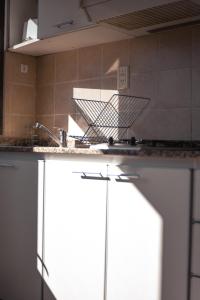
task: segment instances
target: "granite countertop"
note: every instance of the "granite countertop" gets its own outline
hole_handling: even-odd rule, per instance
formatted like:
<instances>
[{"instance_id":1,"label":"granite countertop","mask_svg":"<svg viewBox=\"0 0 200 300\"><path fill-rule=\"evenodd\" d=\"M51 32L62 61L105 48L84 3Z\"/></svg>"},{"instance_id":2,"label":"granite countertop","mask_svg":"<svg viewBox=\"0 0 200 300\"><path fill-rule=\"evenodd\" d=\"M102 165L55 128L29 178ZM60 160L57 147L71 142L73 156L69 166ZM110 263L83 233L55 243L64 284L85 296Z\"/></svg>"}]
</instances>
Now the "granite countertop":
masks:
<instances>
[{"instance_id":1,"label":"granite countertop","mask_svg":"<svg viewBox=\"0 0 200 300\"><path fill-rule=\"evenodd\" d=\"M22 152L26 153L61 154L73 154L96 155L125 155L139 157L148 157L171 158L196 158L200 157L200 150L188 150L156 149L143 149L137 150L133 148L123 149L101 149L79 148L72 148L54 147L32 146L22 146L4 145L0 145L0 152Z\"/></svg>"},{"instance_id":2,"label":"granite countertop","mask_svg":"<svg viewBox=\"0 0 200 300\"><path fill-rule=\"evenodd\" d=\"M0 152L16 152L27 153L56 154L60 155L65 154L72 154L95 155L115 155L119 156L120 155L133 156L138 158L142 157L163 158L177 158L181 159L190 158L200 158L200 149L191 150L169 149L147 148L141 148L128 146L124 148L125 147L115 147L99 148L95 146L91 148L79 144L74 147L59 147L53 144L49 145L46 141L41 141L41 146L32 146L29 140L25 139L9 138L4 137L0 137Z\"/></svg>"}]
</instances>

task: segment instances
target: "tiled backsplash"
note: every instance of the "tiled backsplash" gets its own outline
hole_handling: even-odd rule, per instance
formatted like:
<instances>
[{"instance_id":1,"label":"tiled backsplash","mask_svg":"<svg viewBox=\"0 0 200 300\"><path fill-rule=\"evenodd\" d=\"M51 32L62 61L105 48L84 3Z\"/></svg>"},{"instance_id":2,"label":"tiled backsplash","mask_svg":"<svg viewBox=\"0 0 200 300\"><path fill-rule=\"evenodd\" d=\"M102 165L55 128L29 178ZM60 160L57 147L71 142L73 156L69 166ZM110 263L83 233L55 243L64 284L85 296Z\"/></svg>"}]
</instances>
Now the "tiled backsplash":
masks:
<instances>
[{"instance_id":1,"label":"tiled backsplash","mask_svg":"<svg viewBox=\"0 0 200 300\"><path fill-rule=\"evenodd\" d=\"M126 94L150 97L151 101L149 107L134 125L128 134L143 138L166 139L200 139L200 25L195 27L173 30L113 43L100 45L66 52L43 56L36 58L15 54L8 53L6 57L5 94L5 135L27 135L31 123L37 120L51 128L58 127L68 129L68 125L73 121L84 128L84 122L76 110L71 100L72 96L93 99L107 100L117 88L117 70L120 65L130 65L130 89L119 91ZM20 73L20 64L29 64L29 70L27 74Z\"/></svg>"},{"instance_id":2,"label":"tiled backsplash","mask_svg":"<svg viewBox=\"0 0 200 300\"><path fill-rule=\"evenodd\" d=\"M31 129L32 125L35 120L35 114L36 92L36 59L33 57L18 54L6 53L5 60L4 100L4 135L12 137L28 137L31 133ZM22 73L21 71L21 65L28 65L28 73Z\"/></svg>"}]
</instances>

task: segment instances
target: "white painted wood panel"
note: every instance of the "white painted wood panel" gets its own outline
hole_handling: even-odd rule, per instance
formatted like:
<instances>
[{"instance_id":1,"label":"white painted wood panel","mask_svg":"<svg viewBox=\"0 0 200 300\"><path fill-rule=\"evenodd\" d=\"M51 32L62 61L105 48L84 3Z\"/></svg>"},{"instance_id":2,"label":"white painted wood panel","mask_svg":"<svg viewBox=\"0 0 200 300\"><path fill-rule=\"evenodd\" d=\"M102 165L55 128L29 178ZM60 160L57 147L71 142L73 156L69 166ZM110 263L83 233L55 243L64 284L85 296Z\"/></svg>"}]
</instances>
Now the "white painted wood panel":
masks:
<instances>
[{"instance_id":1,"label":"white painted wood panel","mask_svg":"<svg viewBox=\"0 0 200 300\"><path fill-rule=\"evenodd\" d=\"M141 300L187 300L188 245L189 213L189 182L190 174L188 170L163 169L155 169L151 168L147 169L136 169L132 166L122 166L119 168L114 168L108 171L113 174L128 173L135 173L139 174L140 178L131 182L118 182L112 181L109 185L109 212L108 235L108 269L107 300L119 300L123 299L130 300L134 299Z\"/></svg>"},{"instance_id":2,"label":"white painted wood panel","mask_svg":"<svg viewBox=\"0 0 200 300\"><path fill-rule=\"evenodd\" d=\"M0 248L0 299L25 300L39 300L41 296L41 278L37 270L37 212L38 168L37 161L9 161L2 160L0 163Z\"/></svg>"},{"instance_id":3,"label":"white painted wood panel","mask_svg":"<svg viewBox=\"0 0 200 300\"><path fill-rule=\"evenodd\" d=\"M87 163L83 164L74 162L70 164L69 162L47 161L45 171L45 211L44 232L45 236L44 243L45 251L44 258L49 274L43 273L46 283L54 296L56 300L64 300L68 299L73 300L102 300L103 296L104 282L105 231L106 207L106 181L81 179L81 174L74 174L73 171L88 172L93 176L99 176L99 174L94 174L102 171L101 167L91 163ZM43 299L47 299L45 295Z\"/></svg>"}]
</instances>

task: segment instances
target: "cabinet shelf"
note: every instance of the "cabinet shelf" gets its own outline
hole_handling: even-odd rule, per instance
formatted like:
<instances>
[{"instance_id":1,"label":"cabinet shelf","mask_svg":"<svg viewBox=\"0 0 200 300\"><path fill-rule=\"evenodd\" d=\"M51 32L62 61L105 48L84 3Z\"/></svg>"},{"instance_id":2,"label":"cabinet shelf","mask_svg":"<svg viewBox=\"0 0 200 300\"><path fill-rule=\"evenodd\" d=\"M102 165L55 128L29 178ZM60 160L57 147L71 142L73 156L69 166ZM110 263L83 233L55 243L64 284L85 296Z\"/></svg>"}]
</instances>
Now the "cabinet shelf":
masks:
<instances>
[{"instance_id":1,"label":"cabinet shelf","mask_svg":"<svg viewBox=\"0 0 200 300\"><path fill-rule=\"evenodd\" d=\"M26 41L9 48L9 51L28 55L37 56L65 51L85 47L121 40L131 38L131 35L121 31L105 26L99 25L95 25L95 26L88 28L81 29L77 31L67 33L40 40L39 39Z\"/></svg>"}]
</instances>

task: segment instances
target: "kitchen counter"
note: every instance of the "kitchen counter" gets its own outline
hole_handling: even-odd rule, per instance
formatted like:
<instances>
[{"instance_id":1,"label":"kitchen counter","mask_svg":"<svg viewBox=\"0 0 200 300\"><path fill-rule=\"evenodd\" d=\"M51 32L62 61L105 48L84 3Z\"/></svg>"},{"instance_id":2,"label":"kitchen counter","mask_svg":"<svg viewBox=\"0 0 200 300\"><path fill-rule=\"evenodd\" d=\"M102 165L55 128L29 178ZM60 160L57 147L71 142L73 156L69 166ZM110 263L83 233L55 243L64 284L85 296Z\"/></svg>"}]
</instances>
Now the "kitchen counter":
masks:
<instances>
[{"instance_id":1,"label":"kitchen counter","mask_svg":"<svg viewBox=\"0 0 200 300\"><path fill-rule=\"evenodd\" d=\"M72 154L95 155L123 155L139 157L168 158L178 158L182 159L189 158L200 158L200 150L188 150L158 149L154 148L138 149L131 147L123 149L123 148L100 149L80 148L75 148L53 147L31 146L18 146L0 145L0 152L20 152L25 153L58 154Z\"/></svg>"}]
</instances>

